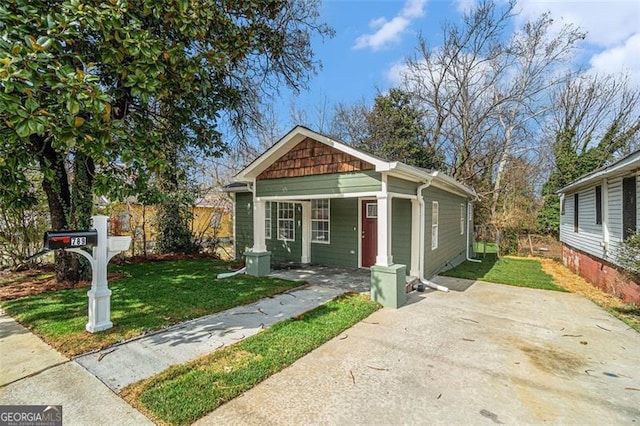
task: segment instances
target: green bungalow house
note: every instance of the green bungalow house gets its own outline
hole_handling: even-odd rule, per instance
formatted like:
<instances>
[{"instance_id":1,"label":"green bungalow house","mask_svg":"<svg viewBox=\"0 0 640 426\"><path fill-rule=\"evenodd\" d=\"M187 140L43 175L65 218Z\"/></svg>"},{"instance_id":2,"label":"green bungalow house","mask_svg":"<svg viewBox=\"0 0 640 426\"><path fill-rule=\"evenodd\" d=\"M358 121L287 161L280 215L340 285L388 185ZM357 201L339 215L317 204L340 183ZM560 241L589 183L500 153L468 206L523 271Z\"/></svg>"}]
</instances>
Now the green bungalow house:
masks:
<instances>
[{"instance_id":1,"label":"green bungalow house","mask_svg":"<svg viewBox=\"0 0 640 426\"><path fill-rule=\"evenodd\" d=\"M407 275L425 280L464 261L469 256L472 201L478 199L474 191L440 172L413 167L397 161L388 161L359 150L301 126L297 126L239 173L235 182L224 187L234 198L234 230L235 252L245 256L247 273L257 276L269 275L272 262L294 262L371 269L372 298L387 306L397 307L404 304Z\"/></svg>"}]
</instances>

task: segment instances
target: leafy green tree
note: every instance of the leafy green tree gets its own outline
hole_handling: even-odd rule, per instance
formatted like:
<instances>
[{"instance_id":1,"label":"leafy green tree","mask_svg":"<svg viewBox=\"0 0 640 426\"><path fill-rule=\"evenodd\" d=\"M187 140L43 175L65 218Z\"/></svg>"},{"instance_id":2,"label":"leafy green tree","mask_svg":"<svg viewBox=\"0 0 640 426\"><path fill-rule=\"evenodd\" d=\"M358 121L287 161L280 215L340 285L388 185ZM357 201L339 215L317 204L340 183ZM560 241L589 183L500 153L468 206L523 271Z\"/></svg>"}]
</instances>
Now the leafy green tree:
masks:
<instances>
[{"instance_id":1,"label":"leafy green tree","mask_svg":"<svg viewBox=\"0 0 640 426\"><path fill-rule=\"evenodd\" d=\"M361 148L391 160L401 161L407 164L420 167L438 169L442 164L443 157L430 145L422 111L413 103L411 95L403 90L393 88L386 94L378 95L375 99L374 106L366 118L367 128L367 136L357 145Z\"/></svg>"},{"instance_id":2,"label":"leafy green tree","mask_svg":"<svg viewBox=\"0 0 640 426\"><path fill-rule=\"evenodd\" d=\"M556 95L558 106L555 124L555 140L552 146L555 168L542 188L544 204L538 216L538 225L541 230L558 234L560 221L560 201L556 191L584 175L604 166L618 154L626 152L637 140L640 135L640 116L637 109L640 93L639 89L631 89L625 81L609 76L593 78L584 77L569 81Z\"/></svg>"},{"instance_id":3,"label":"leafy green tree","mask_svg":"<svg viewBox=\"0 0 640 426\"><path fill-rule=\"evenodd\" d=\"M203 156L218 153L226 147L216 129L222 114L228 115L236 126L255 118L256 107L283 83L299 90L315 67L309 40L313 34L331 35L331 30L316 22L318 5L315 0L213 1L159 0L129 1L67 0L52 2L41 0L9 0L0 5L0 170L5 187L0 193L0 202L18 198L28 190L27 171L36 167L43 174L42 187L48 202L52 229L87 227L94 192L120 194L125 186L140 187L172 161L166 148L168 142L196 149ZM68 256L57 256L57 279L78 279L77 270Z\"/></svg>"}]
</instances>

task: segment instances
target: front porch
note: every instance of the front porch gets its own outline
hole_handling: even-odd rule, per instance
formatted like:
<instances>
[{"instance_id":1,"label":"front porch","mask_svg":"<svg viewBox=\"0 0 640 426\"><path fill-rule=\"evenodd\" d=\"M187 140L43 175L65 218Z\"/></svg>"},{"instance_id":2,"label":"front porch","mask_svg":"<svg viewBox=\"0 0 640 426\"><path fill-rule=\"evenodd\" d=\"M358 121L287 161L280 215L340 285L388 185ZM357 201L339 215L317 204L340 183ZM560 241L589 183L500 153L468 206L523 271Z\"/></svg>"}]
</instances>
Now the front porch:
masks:
<instances>
[{"instance_id":1,"label":"front porch","mask_svg":"<svg viewBox=\"0 0 640 426\"><path fill-rule=\"evenodd\" d=\"M371 274L370 270L361 268L346 268L321 265L297 265L294 267L285 269L273 270L269 275L273 277L295 281L304 281L310 284L342 289L346 292L369 293L371 288ZM406 280L407 286L413 283L417 277L407 275Z\"/></svg>"}]
</instances>

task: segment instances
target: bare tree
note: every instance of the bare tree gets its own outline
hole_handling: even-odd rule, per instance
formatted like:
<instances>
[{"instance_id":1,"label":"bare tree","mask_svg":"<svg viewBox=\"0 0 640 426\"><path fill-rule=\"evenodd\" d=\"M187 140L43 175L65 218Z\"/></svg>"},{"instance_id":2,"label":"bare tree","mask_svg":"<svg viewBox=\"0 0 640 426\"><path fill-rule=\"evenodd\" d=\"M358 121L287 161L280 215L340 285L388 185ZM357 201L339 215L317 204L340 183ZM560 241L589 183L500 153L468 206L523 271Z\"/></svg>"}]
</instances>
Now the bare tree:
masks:
<instances>
[{"instance_id":1,"label":"bare tree","mask_svg":"<svg viewBox=\"0 0 640 426\"><path fill-rule=\"evenodd\" d=\"M551 31L552 20L547 13L526 24L510 38L506 36L512 22L516 4L513 0L500 8L492 1L485 0L465 15L461 25L446 24L443 29L443 45L437 48L430 47L424 38L420 36L418 52L407 61L403 85L423 104L430 131L431 144L445 152L449 172L461 181L474 186L484 200L477 210L483 221L491 221L500 207L500 196L511 185L504 185L504 178L508 164L515 164L511 159L517 158L521 164L532 160L531 152L537 145L531 143L540 129L540 120L550 111L547 92L566 78L566 74L559 72L569 58L577 42L585 36L575 26L565 25L558 31Z\"/></svg>"}]
</instances>

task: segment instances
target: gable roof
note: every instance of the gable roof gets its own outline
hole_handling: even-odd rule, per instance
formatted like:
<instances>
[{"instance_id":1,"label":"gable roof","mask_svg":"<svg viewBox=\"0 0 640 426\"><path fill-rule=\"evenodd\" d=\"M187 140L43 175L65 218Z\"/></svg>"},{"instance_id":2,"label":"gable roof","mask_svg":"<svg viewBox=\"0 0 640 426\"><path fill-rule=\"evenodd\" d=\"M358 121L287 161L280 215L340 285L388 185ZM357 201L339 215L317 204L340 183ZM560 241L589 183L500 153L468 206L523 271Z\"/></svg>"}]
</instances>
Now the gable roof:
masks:
<instances>
[{"instance_id":1,"label":"gable roof","mask_svg":"<svg viewBox=\"0 0 640 426\"><path fill-rule=\"evenodd\" d=\"M450 192L455 192L470 198L477 199L475 191L441 172L412 166L398 161L390 161L335 140L328 136L299 125L291 130L283 137L247 166L235 176L237 182L246 184L251 183L264 171L298 144L308 138L331 147L336 150L371 164L376 172L385 172L392 176L415 182L423 182L432 181L438 186ZM224 188L229 191L239 190L240 186L234 183Z\"/></svg>"},{"instance_id":2,"label":"gable roof","mask_svg":"<svg viewBox=\"0 0 640 426\"><path fill-rule=\"evenodd\" d=\"M594 183L605 178L613 177L626 174L633 171L640 169L640 149L607 166L602 167L585 175L562 188L556 191L557 194L571 192Z\"/></svg>"}]
</instances>

